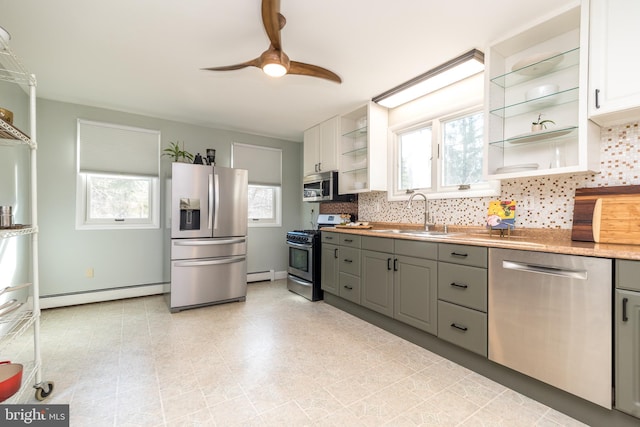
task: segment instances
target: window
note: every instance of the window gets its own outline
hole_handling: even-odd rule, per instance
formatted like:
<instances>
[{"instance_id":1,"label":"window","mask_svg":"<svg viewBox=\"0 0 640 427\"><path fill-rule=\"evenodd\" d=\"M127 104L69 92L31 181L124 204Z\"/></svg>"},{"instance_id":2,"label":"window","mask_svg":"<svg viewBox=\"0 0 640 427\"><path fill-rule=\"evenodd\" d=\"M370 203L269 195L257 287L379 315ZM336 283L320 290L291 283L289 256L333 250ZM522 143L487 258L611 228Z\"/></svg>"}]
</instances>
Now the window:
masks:
<instances>
[{"instance_id":1,"label":"window","mask_svg":"<svg viewBox=\"0 0 640 427\"><path fill-rule=\"evenodd\" d=\"M76 228L85 229L159 228L159 164L160 132L156 131L82 120L78 120L78 144L76 220Z\"/></svg>"},{"instance_id":2,"label":"window","mask_svg":"<svg viewBox=\"0 0 640 427\"><path fill-rule=\"evenodd\" d=\"M281 190L282 158L282 150L273 148L238 143L234 143L232 150L232 165L236 168L247 169L249 173L248 206L249 227L281 227L281 213L282 209Z\"/></svg>"},{"instance_id":3,"label":"window","mask_svg":"<svg viewBox=\"0 0 640 427\"><path fill-rule=\"evenodd\" d=\"M248 216L250 223L266 225L276 225L280 224L279 212L280 200L280 186L271 186L255 185L249 184L248 192L249 202Z\"/></svg>"},{"instance_id":4,"label":"window","mask_svg":"<svg viewBox=\"0 0 640 427\"><path fill-rule=\"evenodd\" d=\"M393 191L389 193L389 200L403 200L411 190L417 190L431 195L436 198L479 197L499 194L499 182L483 182L483 113L476 109L456 114L430 119L392 128L394 155Z\"/></svg>"}]
</instances>

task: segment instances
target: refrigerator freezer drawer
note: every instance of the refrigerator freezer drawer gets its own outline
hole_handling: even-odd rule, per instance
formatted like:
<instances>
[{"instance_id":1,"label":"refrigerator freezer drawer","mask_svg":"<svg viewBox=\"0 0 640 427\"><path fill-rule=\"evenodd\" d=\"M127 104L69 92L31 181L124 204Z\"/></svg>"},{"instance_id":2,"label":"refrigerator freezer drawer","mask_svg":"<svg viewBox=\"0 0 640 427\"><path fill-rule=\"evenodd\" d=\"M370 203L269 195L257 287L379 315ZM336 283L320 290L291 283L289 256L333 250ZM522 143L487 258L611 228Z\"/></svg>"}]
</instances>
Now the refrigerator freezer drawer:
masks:
<instances>
[{"instance_id":1,"label":"refrigerator freezer drawer","mask_svg":"<svg viewBox=\"0 0 640 427\"><path fill-rule=\"evenodd\" d=\"M173 239L171 243L171 260L181 260L201 258L210 258L246 255L247 248L246 237L236 237L234 238L218 238L196 239Z\"/></svg>"},{"instance_id":2,"label":"refrigerator freezer drawer","mask_svg":"<svg viewBox=\"0 0 640 427\"><path fill-rule=\"evenodd\" d=\"M247 285L246 260L244 256L209 259L171 261L171 272L170 307L173 312L183 308L211 304L233 300L243 300L246 296Z\"/></svg>"}]
</instances>

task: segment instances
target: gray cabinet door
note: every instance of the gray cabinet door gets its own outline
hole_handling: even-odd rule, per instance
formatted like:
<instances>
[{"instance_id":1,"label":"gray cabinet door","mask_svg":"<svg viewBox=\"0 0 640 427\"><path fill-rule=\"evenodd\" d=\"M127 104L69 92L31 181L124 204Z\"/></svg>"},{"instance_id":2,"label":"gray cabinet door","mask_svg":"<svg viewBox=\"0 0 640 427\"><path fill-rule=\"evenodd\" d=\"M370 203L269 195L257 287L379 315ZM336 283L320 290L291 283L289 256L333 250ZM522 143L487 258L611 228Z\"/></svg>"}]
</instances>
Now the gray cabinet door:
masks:
<instances>
[{"instance_id":1,"label":"gray cabinet door","mask_svg":"<svg viewBox=\"0 0 640 427\"><path fill-rule=\"evenodd\" d=\"M394 303L394 318L429 333L437 334L437 261L404 256L396 256Z\"/></svg>"},{"instance_id":2,"label":"gray cabinet door","mask_svg":"<svg viewBox=\"0 0 640 427\"><path fill-rule=\"evenodd\" d=\"M390 317L393 316L393 270L394 258L393 254L366 250L362 250L361 262L362 268L362 277L361 304L370 309L381 313Z\"/></svg>"},{"instance_id":3,"label":"gray cabinet door","mask_svg":"<svg viewBox=\"0 0 640 427\"><path fill-rule=\"evenodd\" d=\"M339 249L338 245L322 243L321 268L321 289L332 294L337 295L339 294L338 284L339 256Z\"/></svg>"},{"instance_id":4,"label":"gray cabinet door","mask_svg":"<svg viewBox=\"0 0 640 427\"><path fill-rule=\"evenodd\" d=\"M616 294L615 311L616 357L615 364L615 406L619 410L640 418L640 292L617 290Z\"/></svg>"}]
</instances>

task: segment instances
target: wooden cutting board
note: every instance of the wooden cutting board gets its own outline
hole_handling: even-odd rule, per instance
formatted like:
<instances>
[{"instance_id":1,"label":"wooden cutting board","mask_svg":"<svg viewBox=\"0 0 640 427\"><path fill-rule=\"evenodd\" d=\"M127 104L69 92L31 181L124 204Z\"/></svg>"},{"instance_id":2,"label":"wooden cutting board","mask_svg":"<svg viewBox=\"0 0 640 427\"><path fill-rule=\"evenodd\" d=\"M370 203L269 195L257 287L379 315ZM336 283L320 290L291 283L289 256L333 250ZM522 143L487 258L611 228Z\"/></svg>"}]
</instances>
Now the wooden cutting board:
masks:
<instances>
[{"instance_id":1,"label":"wooden cutting board","mask_svg":"<svg viewBox=\"0 0 640 427\"><path fill-rule=\"evenodd\" d=\"M594 206L593 223L593 236L595 242L606 243L633 244L640 245L640 195L621 195L598 198Z\"/></svg>"},{"instance_id":2,"label":"wooden cutting board","mask_svg":"<svg viewBox=\"0 0 640 427\"><path fill-rule=\"evenodd\" d=\"M586 242L596 242L593 232L593 218L594 212L598 199L606 200L612 197L627 196L640 196L640 185L624 185L622 186L586 188L580 188L576 189L575 200L573 211L573 227L571 230L571 239ZM602 227L599 227L598 239L602 237ZM599 224L603 223L601 217L599 217ZM605 231L609 229L609 225L605 225ZM609 218L610 214L606 214L605 219ZM610 239L605 236L605 241ZM640 240L638 242L634 244L640 244ZM615 244L621 242L611 242Z\"/></svg>"}]
</instances>

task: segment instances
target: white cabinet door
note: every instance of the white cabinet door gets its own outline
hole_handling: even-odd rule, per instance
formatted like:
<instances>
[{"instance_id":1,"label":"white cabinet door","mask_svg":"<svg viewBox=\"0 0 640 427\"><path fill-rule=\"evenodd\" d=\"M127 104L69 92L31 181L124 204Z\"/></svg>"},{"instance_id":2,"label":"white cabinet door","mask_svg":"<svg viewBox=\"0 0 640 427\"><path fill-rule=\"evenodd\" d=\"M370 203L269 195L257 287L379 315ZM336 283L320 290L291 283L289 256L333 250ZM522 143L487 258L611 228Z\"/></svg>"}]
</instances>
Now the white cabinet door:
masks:
<instances>
[{"instance_id":1,"label":"white cabinet door","mask_svg":"<svg viewBox=\"0 0 640 427\"><path fill-rule=\"evenodd\" d=\"M335 117L323 122L319 126L319 167L320 171L325 172L339 169L338 168L337 153L337 145L339 129L339 117Z\"/></svg>"},{"instance_id":2,"label":"white cabinet door","mask_svg":"<svg viewBox=\"0 0 640 427\"><path fill-rule=\"evenodd\" d=\"M591 0L590 15L589 96L589 115L592 120L601 125L619 123L636 119L640 116L640 80L637 76L640 65L640 58L637 54L637 45L640 38L640 2L636 0Z\"/></svg>"},{"instance_id":3,"label":"white cabinet door","mask_svg":"<svg viewBox=\"0 0 640 427\"><path fill-rule=\"evenodd\" d=\"M319 145L320 137L319 126L315 126L304 131L304 139L303 170L303 174L304 176L316 173L318 172L319 154Z\"/></svg>"}]
</instances>

